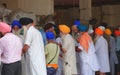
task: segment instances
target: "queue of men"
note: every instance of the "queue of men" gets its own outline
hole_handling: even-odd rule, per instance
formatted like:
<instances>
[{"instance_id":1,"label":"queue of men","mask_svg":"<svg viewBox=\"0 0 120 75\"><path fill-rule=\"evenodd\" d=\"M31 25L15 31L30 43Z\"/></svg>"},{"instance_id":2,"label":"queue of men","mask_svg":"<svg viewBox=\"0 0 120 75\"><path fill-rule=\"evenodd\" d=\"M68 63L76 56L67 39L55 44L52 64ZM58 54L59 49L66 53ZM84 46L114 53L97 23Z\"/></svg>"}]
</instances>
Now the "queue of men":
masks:
<instances>
[{"instance_id":1,"label":"queue of men","mask_svg":"<svg viewBox=\"0 0 120 75\"><path fill-rule=\"evenodd\" d=\"M79 23L75 23L71 28L65 24L55 25L55 23L51 22L46 23L43 27L43 29L38 29L40 28L36 26L31 18L24 17L19 20L20 21L14 20L10 25L6 24L8 23L0 22L0 52L1 56L2 68L1 74L4 75L96 75L94 74L101 75L107 75L108 72L112 75L120 75L120 65L119 61L120 51L119 53L120 47L119 49L120 41L120 30L118 29L113 30L113 32L108 28L103 25L101 25L93 29L85 25ZM91 36L91 34L93 35L95 36Z\"/></svg>"}]
</instances>

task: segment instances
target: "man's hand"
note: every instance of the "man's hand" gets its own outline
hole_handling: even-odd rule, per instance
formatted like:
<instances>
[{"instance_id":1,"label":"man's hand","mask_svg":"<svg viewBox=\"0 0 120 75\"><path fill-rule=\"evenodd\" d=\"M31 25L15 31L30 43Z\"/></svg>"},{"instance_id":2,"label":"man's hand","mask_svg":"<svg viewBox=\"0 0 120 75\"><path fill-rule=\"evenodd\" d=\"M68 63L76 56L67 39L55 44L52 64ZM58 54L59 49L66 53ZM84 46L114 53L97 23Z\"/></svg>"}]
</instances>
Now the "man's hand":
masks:
<instances>
[{"instance_id":1,"label":"man's hand","mask_svg":"<svg viewBox=\"0 0 120 75\"><path fill-rule=\"evenodd\" d=\"M75 47L76 52L82 52L80 51L82 50L77 47Z\"/></svg>"},{"instance_id":2,"label":"man's hand","mask_svg":"<svg viewBox=\"0 0 120 75\"><path fill-rule=\"evenodd\" d=\"M62 52L64 53L68 52L63 48L62 47Z\"/></svg>"},{"instance_id":3,"label":"man's hand","mask_svg":"<svg viewBox=\"0 0 120 75\"><path fill-rule=\"evenodd\" d=\"M22 53L26 53L29 47L27 44L25 44L22 50Z\"/></svg>"}]
</instances>

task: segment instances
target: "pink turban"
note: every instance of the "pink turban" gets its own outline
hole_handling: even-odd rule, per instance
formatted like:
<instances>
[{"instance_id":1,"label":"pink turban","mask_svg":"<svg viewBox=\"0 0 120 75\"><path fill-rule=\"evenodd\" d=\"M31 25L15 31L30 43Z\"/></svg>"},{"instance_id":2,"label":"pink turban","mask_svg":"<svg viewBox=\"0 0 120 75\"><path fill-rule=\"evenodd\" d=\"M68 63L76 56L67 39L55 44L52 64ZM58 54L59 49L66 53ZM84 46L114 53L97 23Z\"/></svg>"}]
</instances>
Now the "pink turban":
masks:
<instances>
[{"instance_id":1,"label":"pink turban","mask_svg":"<svg viewBox=\"0 0 120 75\"><path fill-rule=\"evenodd\" d=\"M70 32L70 28L66 25L59 25L59 30L64 33L69 34Z\"/></svg>"},{"instance_id":2,"label":"pink turban","mask_svg":"<svg viewBox=\"0 0 120 75\"><path fill-rule=\"evenodd\" d=\"M11 32L11 28L7 23L1 22L0 23L0 32L2 32L4 34L10 32Z\"/></svg>"},{"instance_id":3,"label":"pink turban","mask_svg":"<svg viewBox=\"0 0 120 75\"><path fill-rule=\"evenodd\" d=\"M104 32L103 31L101 28L96 28L95 30L95 34L102 35L103 35Z\"/></svg>"}]
</instances>

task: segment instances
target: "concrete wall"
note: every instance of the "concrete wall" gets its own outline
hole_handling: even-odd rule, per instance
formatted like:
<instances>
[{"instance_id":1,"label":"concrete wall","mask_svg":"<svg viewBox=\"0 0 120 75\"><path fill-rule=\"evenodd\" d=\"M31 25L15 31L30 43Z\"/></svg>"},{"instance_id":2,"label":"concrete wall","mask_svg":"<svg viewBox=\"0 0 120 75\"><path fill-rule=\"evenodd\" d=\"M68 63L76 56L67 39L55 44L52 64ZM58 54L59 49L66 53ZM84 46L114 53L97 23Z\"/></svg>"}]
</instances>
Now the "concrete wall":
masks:
<instances>
[{"instance_id":1,"label":"concrete wall","mask_svg":"<svg viewBox=\"0 0 120 75\"><path fill-rule=\"evenodd\" d=\"M55 16L55 22L58 24L66 24L70 26L72 26L74 22L75 19L79 19L80 14L79 13L79 8L70 8L66 9L59 9L55 10L56 15Z\"/></svg>"},{"instance_id":2,"label":"concrete wall","mask_svg":"<svg viewBox=\"0 0 120 75\"><path fill-rule=\"evenodd\" d=\"M106 6L98 7L93 7L92 10L92 16L98 19L98 23L102 22L101 21L105 22L109 24L110 27L111 25L111 27L120 25L120 20L119 22L120 18L120 9L119 11L120 5L104 5Z\"/></svg>"},{"instance_id":3,"label":"concrete wall","mask_svg":"<svg viewBox=\"0 0 120 75\"><path fill-rule=\"evenodd\" d=\"M16 0L0 0L0 3L6 3L7 4L7 8L13 10L19 9L18 8L18 1Z\"/></svg>"},{"instance_id":4,"label":"concrete wall","mask_svg":"<svg viewBox=\"0 0 120 75\"><path fill-rule=\"evenodd\" d=\"M52 0L18 0L18 8L22 9L22 10L30 12L34 12L36 14L40 15L44 15L53 14L54 12L54 1Z\"/></svg>"},{"instance_id":5,"label":"concrete wall","mask_svg":"<svg viewBox=\"0 0 120 75\"><path fill-rule=\"evenodd\" d=\"M6 3L8 7L8 9L15 10L22 9L24 11L30 12L34 12L35 14L42 15L54 14L54 1L52 0L0 0L0 3Z\"/></svg>"},{"instance_id":6,"label":"concrete wall","mask_svg":"<svg viewBox=\"0 0 120 75\"><path fill-rule=\"evenodd\" d=\"M18 8L24 10L24 11L33 12L38 15L43 15L54 14L54 0L0 0L0 3L6 3L8 7L8 9L14 10L18 10ZM98 23L100 23L101 21L108 22L106 23L110 24L110 26L116 26L120 25L120 9L119 11L120 5L104 5L106 6L98 7L92 7L92 17L94 17L98 19ZM81 10L91 9L90 6L89 8L87 4L87 6L81 5L80 7L80 11L79 13L78 9L73 9L61 10L57 11L60 13L59 15L58 13L58 18L55 19L58 19L58 23L63 23L72 24L73 19L75 19L79 17L80 15L81 17L80 19L87 21L91 16L91 13L90 12L84 13L83 11L83 14ZM61 14L62 16L59 16Z\"/></svg>"},{"instance_id":7,"label":"concrete wall","mask_svg":"<svg viewBox=\"0 0 120 75\"><path fill-rule=\"evenodd\" d=\"M80 17L81 23L86 24L88 24L89 19L92 17L92 9L90 8L92 8L91 4L91 0L79 0L79 4L80 12Z\"/></svg>"},{"instance_id":8,"label":"concrete wall","mask_svg":"<svg viewBox=\"0 0 120 75\"><path fill-rule=\"evenodd\" d=\"M111 21L111 24L115 26L119 26L118 25L120 26L120 12L119 8L120 10L120 5L116 5L112 6Z\"/></svg>"}]
</instances>

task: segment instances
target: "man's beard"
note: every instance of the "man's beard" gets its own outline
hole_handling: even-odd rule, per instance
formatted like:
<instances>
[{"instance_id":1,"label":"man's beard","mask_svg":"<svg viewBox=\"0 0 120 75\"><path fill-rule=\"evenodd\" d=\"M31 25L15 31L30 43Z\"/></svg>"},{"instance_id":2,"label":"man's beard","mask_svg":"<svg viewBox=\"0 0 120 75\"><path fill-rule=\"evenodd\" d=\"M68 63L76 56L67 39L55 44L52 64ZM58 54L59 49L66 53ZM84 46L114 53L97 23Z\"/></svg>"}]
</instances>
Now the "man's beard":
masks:
<instances>
[{"instance_id":1,"label":"man's beard","mask_svg":"<svg viewBox=\"0 0 120 75\"><path fill-rule=\"evenodd\" d=\"M60 33L60 37L63 38L65 37L65 34Z\"/></svg>"},{"instance_id":2,"label":"man's beard","mask_svg":"<svg viewBox=\"0 0 120 75\"><path fill-rule=\"evenodd\" d=\"M25 39L27 32L27 30L28 30L24 25L23 30L24 30L23 35Z\"/></svg>"},{"instance_id":3,"label":"man's beard","mask_svg":"<svg viewBox=\"0 0 120 75\"><path fill-rule=\"evenodd\" d=\"M20 35L20 28L18 31L12 30L12 34L13 33L18 36Z\"/></svg>"},{"instance_id":4,"label":"man's beard","mask_svg":"<svg viewBox=\"0 0 120 75\"><path fill-rule=\"evenodd\" d=\"M94 41L95 44L96 42L99 38L101 36L97 35L96 34Z\"/></svg>"}]
</instances>

